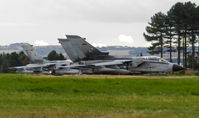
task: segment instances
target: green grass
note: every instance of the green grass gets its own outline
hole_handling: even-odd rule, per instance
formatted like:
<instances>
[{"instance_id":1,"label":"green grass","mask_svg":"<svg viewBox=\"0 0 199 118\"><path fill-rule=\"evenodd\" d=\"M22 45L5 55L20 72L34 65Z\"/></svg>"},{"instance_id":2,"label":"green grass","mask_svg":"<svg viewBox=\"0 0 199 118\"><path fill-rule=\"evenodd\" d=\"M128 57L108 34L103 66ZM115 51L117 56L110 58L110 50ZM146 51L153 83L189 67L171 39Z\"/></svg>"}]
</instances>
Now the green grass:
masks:
<instances>
[{"instance_id":1,"label":"green grass","mask_svg":"<svg viewBox=\"0 0 199 118\"><path fill-rule=\"evenodd\" d=\"M141 117L145 118L164 117L166 118L173 117L177 118L186 117L199 117L199 77L195 76L140 76L118 76L115 80L116 76L104 76L105 80L102 76L66 76L56 77L35 75L5 74L0 74L0 118L15 117L19 118L24 117L36 118L51 117L49 118L60 117L64 118L73 117L100 117L104 118L115 117Z\"/></svg>"}]
</instances>

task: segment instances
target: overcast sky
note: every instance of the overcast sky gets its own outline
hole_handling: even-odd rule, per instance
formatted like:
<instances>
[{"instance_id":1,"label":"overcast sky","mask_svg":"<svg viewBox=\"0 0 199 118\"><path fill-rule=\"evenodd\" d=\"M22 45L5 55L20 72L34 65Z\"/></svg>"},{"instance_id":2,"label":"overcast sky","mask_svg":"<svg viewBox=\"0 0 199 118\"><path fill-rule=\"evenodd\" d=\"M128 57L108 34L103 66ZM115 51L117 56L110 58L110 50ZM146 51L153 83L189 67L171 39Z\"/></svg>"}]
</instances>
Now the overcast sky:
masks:
<instances>
[{"instance_id":1,"label":"overcast sky","mask_svg":"<svg viewBox=\"0 0 199 118\"><path fill-rule=\"evenodd\" d=\"M139 46L146 46L150 44L144 40L143 33L151 16L160 11L165 12L174 4L179 1L177 0L0 0L0 45L7 45L12 43L25 42L30 43L36 45L54 45L59 44L57 38L63 38L66 34L79 35L82 37L87 38L87 41L96 46L114 45ZM199 0L190 0L198 5L199 4ZM185 3L186 0L178 0Z\"/></svg>"}]
</instances>

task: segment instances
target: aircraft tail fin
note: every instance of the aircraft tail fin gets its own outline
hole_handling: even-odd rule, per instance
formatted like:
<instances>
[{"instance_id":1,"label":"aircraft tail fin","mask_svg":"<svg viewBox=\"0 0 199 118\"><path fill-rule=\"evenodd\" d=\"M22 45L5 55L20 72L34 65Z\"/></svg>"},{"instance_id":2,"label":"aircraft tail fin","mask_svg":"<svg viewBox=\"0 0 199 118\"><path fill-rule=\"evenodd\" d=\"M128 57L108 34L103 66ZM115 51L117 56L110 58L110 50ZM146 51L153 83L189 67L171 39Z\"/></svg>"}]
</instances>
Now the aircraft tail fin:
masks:
<instances>
[{"instance_id":1,"label":"aircraft tail fin","mask_svg":"<svg viewBox=\"0 0 199 118\"><path fill-rule=\"evenodd\" d=\"M29 58L30 58L31 62L36 63L42 63L43 62L43 58L35 52L34 48L32 47L34 46L27 43L22 44L21 46Z\"/></svg>"},{"instance_id":2,"label":"aircraft tail fin","mask_svg":"<svg viewBox=\"0 0 199 118\"><path fill-rule=\"evenodd\" d=\"M100 51L96 48L94 47L86 41L86 39L76 35L66 35L67 38L65 39L58 39L65 51L70 59L74 62L82 60L93 60L100 59L109 58L112 57L107 54L109 53L105 53Z\"/></svg>"}]
</instances>

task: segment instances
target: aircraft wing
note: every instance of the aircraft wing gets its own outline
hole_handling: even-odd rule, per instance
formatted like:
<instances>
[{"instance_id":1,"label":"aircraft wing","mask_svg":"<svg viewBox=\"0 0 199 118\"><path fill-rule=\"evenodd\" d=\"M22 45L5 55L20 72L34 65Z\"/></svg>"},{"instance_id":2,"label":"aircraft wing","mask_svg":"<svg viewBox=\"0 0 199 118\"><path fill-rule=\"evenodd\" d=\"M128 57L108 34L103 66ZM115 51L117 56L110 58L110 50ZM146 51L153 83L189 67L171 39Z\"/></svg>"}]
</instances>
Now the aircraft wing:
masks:
<instances>
[{"instance_id":1,"label":"aircraft wing","mask_svg":"<svg viewBox=\"0 0 199 118\"><path fill-rule=\"evenodd\" d=\"M21 66L11 67L8 69L32 69L44 67L53 66L56 64L52 63L47 63L45 64L29 64L25 66Z\"/></svg>"},{"instance_id":2,"label":"aircraft wing","mask_svg":"<svg viewBox=\"0 0 199 118\"><path fill-rule=\"evenodd\" d=\"M113 61L104 62L94 63L86 65L88 64L76 64L78 63L67 66L63 67L64 68L77 68L75 69L82 68L95 68L105 66L119 65L126 64L132 62L131 60L111 60Z\"/></svg>"},{"instance_id":3,"label":"aircraft wing","mask_svg":"<svg viewBox=\"0 0 199 118\"><path fill-rule=\"evenodd\" d=\"M23 69L27 67L25 66L18 66L14 67L10 67L9 69Z\"/></svg>"},{"instance_id":4,"label":"aircraft wing","mask_svg":"<svg viewBox=\"0 0 199 118\"><path fill-rule=\"evenodd\" d=\"M118 65L122 65L123 64L133 62L130 60L112 60L114 61L104 62L92 64L92 66L105 66Z\"/></svg>"}]
</instances>

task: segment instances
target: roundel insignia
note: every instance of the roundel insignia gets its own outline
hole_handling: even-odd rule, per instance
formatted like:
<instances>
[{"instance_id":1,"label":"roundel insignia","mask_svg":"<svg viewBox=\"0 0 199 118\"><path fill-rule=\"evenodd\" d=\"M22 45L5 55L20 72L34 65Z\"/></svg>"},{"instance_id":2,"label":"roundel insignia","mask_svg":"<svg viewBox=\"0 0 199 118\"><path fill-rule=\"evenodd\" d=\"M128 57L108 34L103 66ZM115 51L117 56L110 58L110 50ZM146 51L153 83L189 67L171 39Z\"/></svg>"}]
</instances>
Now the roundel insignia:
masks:
<instances>
[{"instance_id":1,"label":"roundel insignia","mask_svg":"<svg viewBox=\"0 0 199 118\"><path fill-rule=\"evenodd\" d=\"M84 47L86 47L88 45L84 43L84 44L81 45Z\"/></svg>"}]
</instances>

